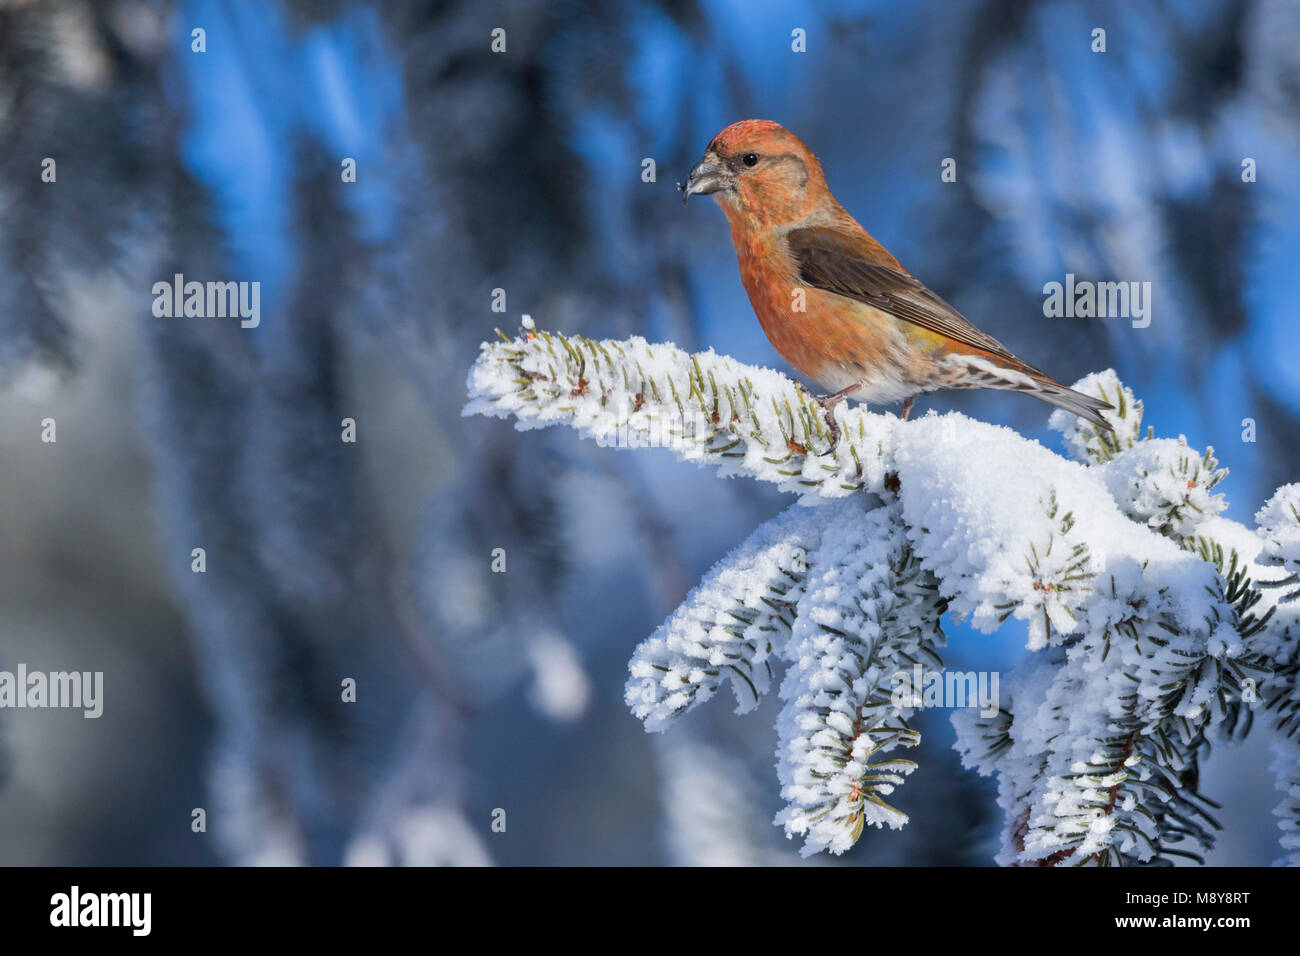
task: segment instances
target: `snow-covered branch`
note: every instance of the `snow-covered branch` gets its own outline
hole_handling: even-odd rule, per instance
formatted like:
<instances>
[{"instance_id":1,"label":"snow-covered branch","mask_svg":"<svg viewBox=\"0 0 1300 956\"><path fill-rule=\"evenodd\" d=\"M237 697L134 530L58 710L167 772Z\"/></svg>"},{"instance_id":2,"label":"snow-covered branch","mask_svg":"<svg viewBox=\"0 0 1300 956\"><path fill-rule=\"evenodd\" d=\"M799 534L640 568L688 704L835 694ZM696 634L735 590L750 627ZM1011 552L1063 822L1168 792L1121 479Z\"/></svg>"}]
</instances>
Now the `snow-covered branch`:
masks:
<instances>
[{"instance_id":1,"label":"snow-covered branch","mask_svg":"<svg viewBox=\"0 0 1300 956\"><path fill-rule=\"evenodd\" d=\"M470 401L464 413L516 418L520 430L562 423L603 444L619 447L667 447L683 460L718 468L722 475L744 475L773 483L808 498L841 497L860 490L881 491L895 418L841 405L836 410L841 439L833 446L823 411L806 389L773 370L751 367L710 351L691 355L671 345L652 345L638 336L626 341L596 340L525 328L517 339L485 345L468 378Z\"/></svg>"},{"instance_id":2,"label":"snow-covered branch","mask_svg":"<svg viewBox=\"0 0 1300 956\"><path fill-rule=\"evenodd\" d=\"M800 503L768 522L716 566L664 625L633 653L625 699L635 715L657 732L730 681L742 712L753 708L785 661L777 766L786 805L776 822L805 837L805 852L851 847L867 824L900 826L907 815L883 800L915 765L878 755L920 741L905 719L921 698L890 690L925 669L938 670L939 617L947 611L990 633L1010 618L1026 622L1030 655L991 706L958 711L959 747L968 766L997 777L1006 824L1000 861L1008 864L1153 863L1208 847L1216 827L1196 790L1197 760L1210 731L1242 732L1258 708L1287 740L1300 720L1296 681L1300 562L1300 485L1285 488L1257 515L1258 531L1222 518L1227 502L1214 490L1225 474L1212 453L1143 433L1141 404L1110 371L1086 377L1074 387L1112 402L1112 434L1057 412L1052 419L1074 461L1010 431L952 413L905 421L858 407L837 407L838 441L808 391L782 375L709 352L690 355L669 345L570 338L529 328L484 349L470 373L468 413L514 418L520 430L561 423L610 446L666 446L682 459L771 482L800 496ZM1278 772L1287 849L1294 849L1298 810L1294 742L1279 746Z\"/></svg>"}]
</instances>

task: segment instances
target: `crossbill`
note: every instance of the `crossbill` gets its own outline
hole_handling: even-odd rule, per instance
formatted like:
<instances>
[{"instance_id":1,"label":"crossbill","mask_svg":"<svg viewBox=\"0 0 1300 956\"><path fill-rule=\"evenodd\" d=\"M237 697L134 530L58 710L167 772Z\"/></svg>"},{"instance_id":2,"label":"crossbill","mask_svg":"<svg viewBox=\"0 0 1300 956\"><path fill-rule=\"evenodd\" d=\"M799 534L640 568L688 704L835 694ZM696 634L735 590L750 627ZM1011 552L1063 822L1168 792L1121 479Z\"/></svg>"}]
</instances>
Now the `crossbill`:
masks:
<instances>
[{"instance_id":1,"label":"crossbill","mask_svg":"<svg viewBox=\"0 0 1300 956\"><path fill-rule=\"evenodd\" d=\"M901 417L906 418L916 395L944 389L985 388L1021 391L1110 430L1099 412L1112 406L1059 384L967 321L959 312L916 279L842 207L829 190L819 161L800 139L774 121L746 120L727 127L715 137L682 185L684 203L693 195L712 195L728 218L743 285L763 330L776 351L798 371L830 393L819 397L834 435L838 434L832 410L844 397L873 404L902 402Z\"/></svg>"}]
</instances>

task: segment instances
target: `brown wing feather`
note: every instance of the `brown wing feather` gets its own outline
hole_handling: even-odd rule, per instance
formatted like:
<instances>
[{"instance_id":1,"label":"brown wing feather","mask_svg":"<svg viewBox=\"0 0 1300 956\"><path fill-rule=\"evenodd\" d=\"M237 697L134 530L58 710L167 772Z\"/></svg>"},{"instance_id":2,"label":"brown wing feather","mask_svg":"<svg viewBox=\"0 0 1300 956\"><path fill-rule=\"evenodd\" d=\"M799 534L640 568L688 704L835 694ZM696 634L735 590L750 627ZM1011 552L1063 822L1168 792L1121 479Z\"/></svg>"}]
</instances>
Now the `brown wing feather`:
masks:
<instances>
[{"instance_id":1,"label":"brown wing feather","mask_svg":"<svg viewBox=\"0 0 1300 956\"><path fill-rule=\"evenodd\" d=\"M793 230L787 235L790 251L798 265L801 280L809 286L859 300L904 320L1000 358L1031 374L1043 374L1012 353L998 341L971 325L960 313L900 267L893 261L874 261L868 257L863 238L830 227L807 227Z\"/></svg>"}]
</instances>

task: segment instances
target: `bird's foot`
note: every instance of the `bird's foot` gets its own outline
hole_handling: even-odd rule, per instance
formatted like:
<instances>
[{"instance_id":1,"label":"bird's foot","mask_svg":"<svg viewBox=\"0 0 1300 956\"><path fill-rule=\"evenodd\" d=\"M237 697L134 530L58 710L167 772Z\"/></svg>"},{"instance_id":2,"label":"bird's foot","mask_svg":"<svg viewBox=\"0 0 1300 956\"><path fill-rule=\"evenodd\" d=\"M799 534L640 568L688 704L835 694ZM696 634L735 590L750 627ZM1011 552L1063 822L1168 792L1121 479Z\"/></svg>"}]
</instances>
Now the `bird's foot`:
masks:
<instances>
[{"instance_id":1,"label":"bird's foot","mask_svg":"<svg viewBox=\"0 0 1300 956\"><path fill-rule=\"evenodd\" d=\"M835 419L834 408L850 394L862 386L860 382L831 394L813 397L824 410L826 422L830 432L832 449L837 445L840 437L840 429Z\"/></svg>"},{"instance_id":2,"label":"bird's foot","mask_svg":"<svg viewBox=\"0 0 1300 956\"><path fill-rule=\"evenodd\" d=\"M901 420L907 420L910 412L913 406L915 396L905 399L902 405L901 411L899 416Z\"/></svg>"}]
</instances>

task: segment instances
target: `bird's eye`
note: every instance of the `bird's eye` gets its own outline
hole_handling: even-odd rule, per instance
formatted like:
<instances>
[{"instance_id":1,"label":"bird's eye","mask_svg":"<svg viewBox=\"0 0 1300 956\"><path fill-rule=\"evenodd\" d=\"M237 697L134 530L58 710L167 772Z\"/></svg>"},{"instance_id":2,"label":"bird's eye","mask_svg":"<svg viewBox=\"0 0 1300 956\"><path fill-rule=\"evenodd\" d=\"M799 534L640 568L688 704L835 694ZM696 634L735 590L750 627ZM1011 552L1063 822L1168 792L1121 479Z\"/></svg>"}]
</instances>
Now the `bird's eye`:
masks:
<instances>
[{"instance_id":1,"label":"bird's eye","mask_svg":"<svg viewBox=\"0 0 1300 956\"><path fill-rule=\"evenodd\" d=\"M756 165L758 161L758 156L754 153L748 153L743 156L743 163L748 167L752 167Z\"/></svg>"}]
</instances>

